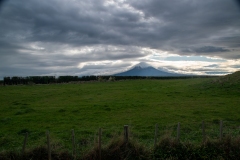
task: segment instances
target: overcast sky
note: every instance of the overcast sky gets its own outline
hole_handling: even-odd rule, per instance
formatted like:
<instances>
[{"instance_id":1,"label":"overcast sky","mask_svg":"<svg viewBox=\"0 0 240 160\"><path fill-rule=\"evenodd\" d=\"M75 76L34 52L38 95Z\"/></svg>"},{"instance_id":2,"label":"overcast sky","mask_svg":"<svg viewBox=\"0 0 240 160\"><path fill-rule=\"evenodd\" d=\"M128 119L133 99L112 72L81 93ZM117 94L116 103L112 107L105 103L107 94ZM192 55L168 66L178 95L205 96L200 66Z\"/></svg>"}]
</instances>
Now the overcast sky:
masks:
<instances>
[{"instance_id":1,"label":"overcast sky","mask_svg":"<svg viewBox=\"0 0 240 160\"><path fill-rule=\"evenodd\" d=\"M140 62L146 62L159 69L166 70L173 72L204 74L225 74L240 70L240 3L236 0L29 0L6 0L0 3L0 78L7 76L60 75L76 75L109 74L123 71Z\"/></svg>"}]
</instances>

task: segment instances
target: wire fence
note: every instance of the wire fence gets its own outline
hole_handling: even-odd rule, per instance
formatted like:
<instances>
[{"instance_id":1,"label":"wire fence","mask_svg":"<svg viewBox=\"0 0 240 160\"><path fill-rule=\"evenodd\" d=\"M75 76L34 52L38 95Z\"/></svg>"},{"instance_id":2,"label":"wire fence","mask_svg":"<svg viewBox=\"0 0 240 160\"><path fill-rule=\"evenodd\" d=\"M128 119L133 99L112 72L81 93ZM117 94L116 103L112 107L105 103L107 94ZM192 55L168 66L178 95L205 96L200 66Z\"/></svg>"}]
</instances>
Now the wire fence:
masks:
<instances>
[{"instance_id":1,"label":"wire fence","mask_svg":"<svg viewBox=\"0 0 240 160\"><path fill-rule=\"evenodd\" d=\"M0 132L0 152L8 150L12 150L21 152L28 149L37 147L42 146L47 146L48 142L47 134L49 131L49 142L51 150L67 150L70 152L75 152L76 155L81 155L85 150L90 149L97 145L99 142L99 128L101 128L101 143L103 146L108 144L112 139L125 136L124 125L122 126L104 127L94 128L90 127L86 128L77 128L59 131L51 130L51 129L43 131L29 132L27 130L23 130L18 133L9 133L5 134ZM223 138L228 135L235 137L240 136L240 126L234 126L231 124L236 124L236 122L228 121L217 121L214 123L202 122L196 123L192 123L189 125L186 123L179 123L167 125L158 124L156 125L151 125L143 127L136 125L128 124L128 131L127 136L131 139L143 144L148 147L153 147L157 143L165 136L176 138L183 142L190 141L188 142L197 143L202 142L204 138L215 139L219 139Z\"/></svg>"}]
</instances>

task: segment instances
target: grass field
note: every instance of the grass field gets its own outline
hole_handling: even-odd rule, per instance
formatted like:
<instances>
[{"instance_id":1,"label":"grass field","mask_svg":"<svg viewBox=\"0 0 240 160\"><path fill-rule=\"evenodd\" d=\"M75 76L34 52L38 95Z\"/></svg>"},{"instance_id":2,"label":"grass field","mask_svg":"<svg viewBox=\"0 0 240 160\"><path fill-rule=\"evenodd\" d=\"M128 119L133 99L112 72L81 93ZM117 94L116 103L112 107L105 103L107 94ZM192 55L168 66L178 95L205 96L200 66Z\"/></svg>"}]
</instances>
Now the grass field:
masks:
<instances>
[{"instance_id":1,"label":"grass field","mask_svg":"<svg viewBox=\"0 0 240 160\"><path fill-rule=\"evenodd\" d=\"M196 79L160 80L132 80L109 82L91 82L75 84L28 85L10 86L0 86L0 152L4 150L20 150L22 146L23 136L25 132L29 133L28 147L31 146L43 145L46 141L45 133L49 129L52 140L56 144L67 148L71 148L71 129L75 129L76 140L79 148L93 145L99 127L103 128L103 140L105 144L113 137L123 132L123 125L130 125L131 137L135 139L149 147L153 145L155 123L159 123L159 136L166 134L176 136L176 131L177 123L181 122L181 140L201 141L201 124L203 120L205 121L207 135L211 138L217 138L219 133L218 130L220 120L224 120L224 134L240 135L240 85L233 80L229 84L228 79L210 78L198 78Z\"/></svg>"}]
</instances>

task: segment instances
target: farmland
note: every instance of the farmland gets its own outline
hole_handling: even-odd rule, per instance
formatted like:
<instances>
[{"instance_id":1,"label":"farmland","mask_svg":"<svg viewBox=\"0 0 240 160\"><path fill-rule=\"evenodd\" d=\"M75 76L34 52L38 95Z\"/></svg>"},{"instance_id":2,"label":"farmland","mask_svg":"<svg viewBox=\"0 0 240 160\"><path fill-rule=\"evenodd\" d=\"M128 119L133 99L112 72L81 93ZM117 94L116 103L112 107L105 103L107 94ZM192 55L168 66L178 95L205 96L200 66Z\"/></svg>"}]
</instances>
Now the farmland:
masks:
<instances>
[{"instance_id":1,"label":"farmland","mask_svg":"<svg viewBox=\"0 0 240 160\"><path fill-rule=\"evenodd\" d=\"M206 132L210 138L218 138L219 121L223 120L225 129L223 134L228 134L239 135L240 117L240 85L234 80L229 82L225 79L213 78L194 78L192 79L152 80L147 79L141 80L131 80L107 82L90 82L74 84L21 85L5 86L0 86L0 152L6 150L20 150L22 146L23 136L25 132L29 133L28 147L36 146L45 144L45 134L48 129L54 142L64 148L71 148L71 129L75 130L78 147L82 147L93 146L99 128L103 128L103 142L106 143L113 137L122 134L123 130L123 125L129 125L132 138L136 139L148 147L153 146L154 132L154 127L157 122L159 126L159 136L167 134L172 136L176 136L176 126L179 121L181 124L181 140L188 140L197 142L201 141L201 124L204 119L206 126Z\"/></svg>"}]
</instances>

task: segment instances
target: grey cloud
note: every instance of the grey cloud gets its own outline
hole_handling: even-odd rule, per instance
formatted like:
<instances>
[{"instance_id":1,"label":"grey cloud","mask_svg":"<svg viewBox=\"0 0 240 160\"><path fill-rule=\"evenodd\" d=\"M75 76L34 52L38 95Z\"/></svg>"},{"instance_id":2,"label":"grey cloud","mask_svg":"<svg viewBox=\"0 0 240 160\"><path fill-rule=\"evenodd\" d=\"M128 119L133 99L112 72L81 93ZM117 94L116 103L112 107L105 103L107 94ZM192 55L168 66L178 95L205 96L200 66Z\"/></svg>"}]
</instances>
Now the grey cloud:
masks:
<instances>
[{"instance_id":1,"label":"grey cloud","mask_svg":"<svg viewBox=\"0 0 240 160\"><path fill-rule=\"evenodd\" d=\"M0 30L0 73L10 72L12 66L19 66L27 68L44 69L49 67L50 73L57 71L50 68L59 67L59 72L65 67L76 67L79 63L83 62L107 60L127 60L131 59L136 60L148 55L140 50L143 47L171 52L181 55L197 55L216 56L229 59L240 59L240 23L239 19L240 13L240 8L234 0L227 1L223 0L200 1L198 0L174 0L170 1L160 0L152 0L146 1L140 0L116 1L108 7L105 0L74 1L68 0L20 0L11 0L0 4L0 21L1 25ZM85 54L69 55L65 51L74 48L87 46L97 48L93 51ZM38 43L42 45L44 49L40 51L27 46L31 43ZM105 49L108 45L117 47L117 50ZM74 71L79 73L79 69Z\"/></svg>"},{"instance_id":2,"label":"grey cloud","mask_svg":"<svg viewBox=\"0 0 240 160\"><path fill-rule=\"evenodd\" d=\"M197 71L200 72L198 71L203 72L201 71L206 72L227 72L227 70L220 68L199 68L195 69L192 69L192 71Z\"/></svg>"},{"instance_id":3,"label":"grey cloud","mask_svg":"<svg viewBox=\"0 0 240 160\"><path fill-rule=\"evenodd\" d=\"M0 12L1 14L1 9L4 4L6 1L7 0L0 0Z\"/></svg>"},{"instance_id":4,"label":"grey cloud","mask_svg":"<svg viewBox=\"0 0 240 160\"><path fill-rule=\"evenodd\" d=\"M239 0L235 0L235 1L239 6L240 9L240 1Z\"/></svg>"},{"instance_id":5,"label":"grey cloud","mask_svg":"<svg viewBox=\"0 0 240 160\"><path fill-rule=\"evenodd\" d=\"M204 47L193 49L194 52L201 53L205 53L220 52L231 52L229 51L231 50L220 47L208 46L204 46Z\"/></svg>"},{"instance_id":6,"label":"grey cloud","mask_svg":"<svg viewBox=\"0 0 240 160\"><path fill-rule=\"evenodd\" d=\"M201 67L191 68L187 68L187 70L186 70L176 67L169 65L164 66L157 68L161 70L164 69L167 71L180 72L184 73L185 72L191 73L193 72L197 74L198 73L214 75L226 74L230 73L226 68L220 67L222 66L215 64L211 64L213 65L209 65Z\"/></svg>"},{"instance_id":7,"label":"grey cloud","mask_svg":"<svg viewBox=\"0 0 240 160\"><path fill-rule=\"evenodd\" d=\"M145 2L141 1L136 1L124 2L144 14L142 16L137 12L115 6L109 7L104 6L102 1L91 0L87 2L80 2L79 4L75 1L75 5L70 2L68 6L65 1L32 1L25 4L27 5L21 5L21 2L12 1L4 15L7 20L10 16L11 22L15 22L16 27L20 26L21 31L24 25L30 33L28 37L23 31L22 35L26 36L26 40L31 41L45 41L61 43L67 43L73 45L111 44L133 45L157 48L165 50L179 50L179 47L185 47L189 45L200 45L204 43L214 43L210 41L211 36L218 35L223 31L227 30L230 25L233 29L240 26L236 7L230 2L221 1L201 2L195 0L191 1L175 1L171 2L165 1L155 1L153 0ZM13 13L19 15L14 17ZM155 20L148 22L151 18ZM227 10L232 12L222 12Z\"/></svg>"},{"instance_id":8,"label":"grey cloud","mask_svg":"<svg viewBox=\"0 0 240 160\"><path fill-rule=\"evenodd\" d=\"M12 50L13 51L15 51L15 52L19 49L27 49L23 47L16 44L10 43L12 42L8 42L1 40L0 41L0 51L2 56L4 53L7 54L13 54Z\"/></svg>"},{"instance_id":9,"label":"grey cloud","mask_svg":"<svg viewBox=\"0 0 240 160\"><path fill-rule=\"evenodd\" d=\"M201 68L193 69L190 71L205 73L203 74L212 75L220 75L227 74L231 73L227 70L223 68L220 68L216 67L214 68Z\"/></svg>"},{"instance_id":10,"label":"grey cloud","mask_svg":"<svg viewBox=\"0 0 240 160\"><path fill-rule=\"evenodd\" d=\"M217 43L222 45L226 45L231 48L238 48L239 50L240 44L240 34L236 34L238 35L235 35L223 37L216 41Z\"/></svg>"},{"instance_id":11,"label":"grey cloud","mask_svg":"<svg viewBox=\"0 0 240 160\"><path fill-rule=\"evenodd\" d=\"M161 69L166 68L170 70L178 70L179 68L172 66L168 65L166 66L158 67L159 70L163 70Z\"/></svg>"},{"instance_id":12,"label":"grey cloud","mask_svg":"<svg viewBox=\"0 0 240 160\"><path fill-rule=\"evenodd\" d=\"M240 53L239 55L240 51L240 50L234 50L230 52L213 52L201 53L202 56L214 56L221 57L225 59L240 59Z\"/></svg>"},{"instance_id":13,"label":"grey cloud","mask_svg":"<svg viewBox=\"0 0 240 160\"><path fill-rule=\"evenodd\" d=\"M189 1L158 1L151 0L149 3L149 1L144 3L135 1L133 1L132 5L139 9L144 11L148 17L155 17L163 21L166 25L159 25L159 30L164 32L158 36L163 38L162 41L164 46L160 47L166 48L171 45L177 51L179 47L196 46L202 47L200 46L207 43L215 44L215 39L212 38L212 36L217 36L220 38L225 38L224 32L228 32L231 33L230 28L237 29L240 23L237 19L239 16L239 8L235 6L233 2L229 1L197 1L193 0ZM231 12L227 12L227 10L231 10ZM159 39L161 42L161 38Z\"/></svg>"},{"instance_id":14,"label":"grey cloud","mask_svg":"<svg viewBox=\"0 0 240 160\"><path fill-rule=\"evenodd\" d=\"M213 59L205 57L196 56L186 57L188 56L176 57L173 56L165 58L165 60L170 61L199 61L214 62L223 62L227 60L219 59Z\"/></svg>"},{"instance_id":15,"label":"grey cloud","mask_svg":"<svg viewBox=\"0 0 240 160\"><path fill-rule=\"evenodd\" d=\"M212 65L203 66L206 67L218 67L220 66L216 64L212 64Z\"/></svg>"},{"instance_id":16,"label":"grey cloud","mask_svg":"<svg viewBox=\"0 0 240 160\"><path fill-rule=\"evenodd\" d=\"M210 72L212 71L208 72L204 72L207 74L218 75L230 74L231 72L217 71Z\"/></svg>"},{"instance_id":17,"label":"grey cloud","mask_svg":"<svg viewBox=\"0 0 240 160\"><path fill-rule=\"evenodd\" d=\"M231 65L231 67L235 68L240 69L240 65Z\"/></svg>"},{"instance_id":18,"label":"grey cloud","mask_svg":"<svg viewBox=\"0 0 240 160\"><path fill-rule=\"evenodd\" d=\"M91 69L96 70L100 70L105 71L109 69L110 70L115 69L112 71L117 72L115 71L125 69L130 65L132 64L128 62L123 62L119 64L108 63L104 64L88 64L83 66L83 68L81 68L82 71L91 70Z\"/></svg>"}]
</instances>

